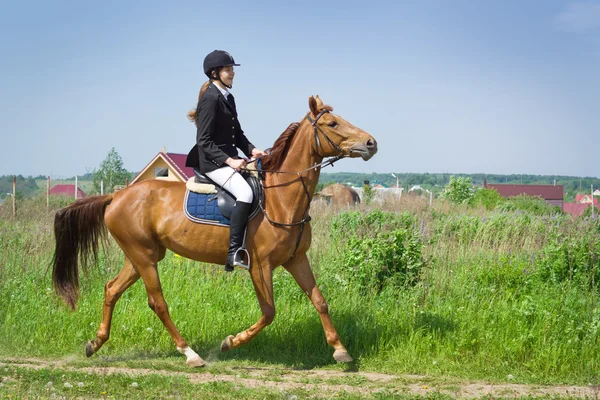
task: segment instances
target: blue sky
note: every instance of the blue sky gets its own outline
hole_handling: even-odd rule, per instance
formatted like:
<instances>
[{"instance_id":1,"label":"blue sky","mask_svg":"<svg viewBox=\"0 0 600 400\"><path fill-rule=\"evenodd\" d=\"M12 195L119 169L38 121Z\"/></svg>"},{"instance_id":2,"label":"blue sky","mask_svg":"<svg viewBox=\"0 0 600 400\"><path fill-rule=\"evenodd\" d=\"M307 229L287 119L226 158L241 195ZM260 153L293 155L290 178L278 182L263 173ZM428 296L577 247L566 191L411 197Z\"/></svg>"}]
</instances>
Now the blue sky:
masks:
<instances>
[{"instance_id":1,"label":"blue sky","mask_svg":"<svg viewBox=\"0 0 600 400\"><path fill-rule=\"evenodd\" d=\"M58 1L0 1L0 131L4 148L0 162L0 174L47 175L58 178L87 173L97 167L114 145L129 171L139 171L164 145L169 152L187 153L195 141L195 128L186 118L186 112L195 106L199 87L203 84L202 60L213 49L226 49L239 62L233 87L243 128L254 145L268 148L289 123L301 119L308 110L307 96L317 94L341 116L372 134L379 142L380 152L368 162L345 159L328 172L450 172L600 176L600 1L418 1L380 2L376 1L280 2L118 1L90 2Z\"/></svg>"}]
</instances>

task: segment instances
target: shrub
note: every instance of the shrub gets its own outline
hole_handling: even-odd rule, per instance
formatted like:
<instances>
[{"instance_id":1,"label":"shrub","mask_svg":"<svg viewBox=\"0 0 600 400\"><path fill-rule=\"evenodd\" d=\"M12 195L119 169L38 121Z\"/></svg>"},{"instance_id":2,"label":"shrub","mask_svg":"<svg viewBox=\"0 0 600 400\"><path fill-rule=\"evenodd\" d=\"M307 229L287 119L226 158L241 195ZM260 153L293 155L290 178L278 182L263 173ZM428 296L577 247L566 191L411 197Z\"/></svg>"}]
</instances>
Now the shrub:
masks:
<instances>
[{"instance_id":1,"label":"shrub","mask_svg":"<svg viewBox=\"0 0 600 400\"><path fill-rule=\"evenodd\" d=\"M364 290L372 290L379 292L388 285L400 286L413 284L417 281L423 264L422 255L422 243L415 219L408 213L393 214L377 210L366 214L358 212L350 212L342 213L333 220L332 227L332 238L337 241L341 249L340 270L344 275L346 281L356 284ZM377 232L373 237L373 232Z\"/></svg>"},{"instance_id":2,"label":"shrub","mask_svg":"<svg viewBox=\"0 0 600 400\"><path fill-rule=\"evenodd\" d=\"M474 195L473 191L471 178L467 177L457 177L451 176L450 181L444 188L440 198L445 199L457 204L468 204L472 202Z\"/></svg>"},{"instance_id":3,"label":"shrub","mask_svg":"<svg viewBox=\"0 0 600 400\"><path fill-rule=\"evenodd\" d=\"M549 216L562 213L562 211L559 207L555 206L536 196L519 195L517 196L511 197L498 206L498 210L502 212L517 211L517 210L531 213L535 215L543 216L544 215Z\"/></svg>"}]
</instances>

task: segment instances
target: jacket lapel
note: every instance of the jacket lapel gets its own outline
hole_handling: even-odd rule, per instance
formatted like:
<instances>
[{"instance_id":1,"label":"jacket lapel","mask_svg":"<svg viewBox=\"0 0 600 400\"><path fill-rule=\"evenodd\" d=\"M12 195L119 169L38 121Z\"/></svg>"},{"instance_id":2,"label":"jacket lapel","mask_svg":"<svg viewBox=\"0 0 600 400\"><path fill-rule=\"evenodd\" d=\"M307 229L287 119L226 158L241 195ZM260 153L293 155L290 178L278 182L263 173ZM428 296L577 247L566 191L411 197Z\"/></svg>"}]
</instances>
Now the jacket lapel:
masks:
<instances>
[{"instance_id":1,"label":"jacket lapel","mask_svg":"<svg viewBox=\"0 0 600 400\"><path fill-rule=\"evenodd\" d=\"M219 89L214 83L211 84L215 86L214 89L217 93L221 102L223 102L227 108L231 111L233 115L237 117L237 113L235 105L235 100L233 100L233 102L234 106L232 108L232 106L225 98L222 93ZM232 100L234 98L230 92L229 96L232 96Z\"/></svg>"}]
</instances>

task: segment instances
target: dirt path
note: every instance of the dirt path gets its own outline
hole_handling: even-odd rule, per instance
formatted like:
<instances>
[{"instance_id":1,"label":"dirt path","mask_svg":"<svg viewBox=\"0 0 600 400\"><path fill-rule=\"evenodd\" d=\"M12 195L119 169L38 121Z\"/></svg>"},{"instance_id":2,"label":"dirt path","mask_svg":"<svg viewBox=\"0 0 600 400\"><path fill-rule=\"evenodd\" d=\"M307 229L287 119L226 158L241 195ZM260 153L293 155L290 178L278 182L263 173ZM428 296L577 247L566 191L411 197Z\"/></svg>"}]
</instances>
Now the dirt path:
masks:
<instances>
[{"instance_id":1,"label":"dirt path","mask_svg":"<svg viewBox=\"0 0 600 400\"><path fill-rule=\"evenodd\" d=\"M156 369L117 367L76 367L68 365L70 360L51 361L33 358L16 358L2 357L0 361L0 368L14 367L38 370L45 369L58 369L66 371L81 372L102 375L121 374L131 376L157 375L168 376L185 376L194 384L204 384L212 382L229 382L248 388L270 388L282 390L299 389L333 395L345 392L366 395L384 391L389 392L422 395L438 392L461 398L476 398L487 396L515 397L520 396L552 396L600 398L600 386L541 386L514 384L493 384L482 382L436 383L425 376L411 375L398 375L364 372L345 372L325 370L303 370L235 367L213 373L209 370L192 370L185 372ZM3 375L0 371L0 381Z\"/></svg>"}]
</instances>

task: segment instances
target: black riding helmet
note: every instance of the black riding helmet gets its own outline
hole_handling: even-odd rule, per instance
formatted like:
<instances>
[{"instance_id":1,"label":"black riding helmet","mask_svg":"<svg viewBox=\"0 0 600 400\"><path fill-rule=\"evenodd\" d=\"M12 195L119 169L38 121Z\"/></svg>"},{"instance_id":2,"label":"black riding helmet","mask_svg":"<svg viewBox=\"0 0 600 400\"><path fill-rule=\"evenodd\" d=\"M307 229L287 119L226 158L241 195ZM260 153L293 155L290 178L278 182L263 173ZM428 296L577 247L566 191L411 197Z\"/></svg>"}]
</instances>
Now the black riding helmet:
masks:
<instances>
[{"instance_id":1,"label":"black riding helmet","mask_svg":"<svg viewBox=\"0 0 600 400\"><path fill-rule=\"evenodd\" d=\"M211 74L213 70L223 67L230 66L238 66L241 64L236 64L232 56L228 52L221 50L214 50L205 57L203 65L204 73L209 79L213 79L212 78Z\"/></svg>"}]
</instances>

